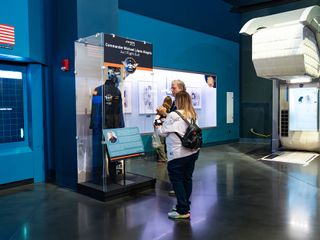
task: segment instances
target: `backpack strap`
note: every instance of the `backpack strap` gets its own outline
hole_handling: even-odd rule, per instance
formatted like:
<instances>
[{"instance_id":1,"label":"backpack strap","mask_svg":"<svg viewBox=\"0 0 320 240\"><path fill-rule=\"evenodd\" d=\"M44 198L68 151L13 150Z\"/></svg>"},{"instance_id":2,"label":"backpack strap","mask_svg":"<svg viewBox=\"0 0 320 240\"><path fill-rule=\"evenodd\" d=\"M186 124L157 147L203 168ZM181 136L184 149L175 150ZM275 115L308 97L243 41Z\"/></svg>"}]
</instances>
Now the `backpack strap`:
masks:
<instances>
[{"instance_id":1,"label":"backpack strap","mask_svg":"<svg viewBox=\"0 0 320 240\"><path fill-rule=\"evenodd\" d=\"M180 112L176 110L177 111L173 111L176 113L186 122L188 126L191 124ZM181 142L183 138L180 136L181 135L176 132L173 132L180 138Z\"/></svg>"},{"instance_id":2,"label":"backpack strap","mask_svg":"<svg viewBox=\"0 0 320 240\"><path fill-rule=\"evenodd\" d=\"M176 132L174 132L179 138L182 142L183 138L180 136L181 135Z\"/></svg>"},{"instance_id":3,"label":"backpack strap","mask_svg":"<svg viewBox=\"0 0 320 240\"><path fill-rule=\"evenodd\" d=\"M186 122L188 126L191 124L179 111L173 111L176 113Z\"/></svg>"}]
</instances>

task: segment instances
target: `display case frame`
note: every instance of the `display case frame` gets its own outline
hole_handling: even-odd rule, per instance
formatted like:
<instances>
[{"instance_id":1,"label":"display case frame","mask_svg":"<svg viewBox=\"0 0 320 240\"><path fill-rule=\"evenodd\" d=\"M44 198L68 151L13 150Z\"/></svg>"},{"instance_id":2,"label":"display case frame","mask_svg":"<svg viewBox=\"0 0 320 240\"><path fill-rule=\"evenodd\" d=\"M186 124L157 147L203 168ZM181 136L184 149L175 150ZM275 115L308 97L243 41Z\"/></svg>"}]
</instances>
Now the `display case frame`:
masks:
<instances>
[{"instance_id":1,"label":"display case frame","mask_svg":"<svg viewBox=\"0 0 320 240\"><path fill-rule=\"evenodd\" d=\"M78 191L95 198L104 201L110 200L115 197L135 191L147 188L154 187L156 179L131 172L127 172L125 165L127 159L139 161L143 159L144 148L139 131L134 135L141 149L140 154L126 154L126 156L120 156L115 160L111 160L111 154L104 131L110 129L122 129L127 130L124 125L123 104L122 100L123 92L123 79L134 71L137 66L131 52L137 52L134 56L139 62L141 68L145 71L150 71L152 68L152 44L141 41L123 38L112 34L98 33L94 35L80 39L75 42L76 103L77 135ZM121 137L119 141L125 141L125 137ZM127 147L127 152L131 152L131 148Z\"/></svg>"}]
</instances>

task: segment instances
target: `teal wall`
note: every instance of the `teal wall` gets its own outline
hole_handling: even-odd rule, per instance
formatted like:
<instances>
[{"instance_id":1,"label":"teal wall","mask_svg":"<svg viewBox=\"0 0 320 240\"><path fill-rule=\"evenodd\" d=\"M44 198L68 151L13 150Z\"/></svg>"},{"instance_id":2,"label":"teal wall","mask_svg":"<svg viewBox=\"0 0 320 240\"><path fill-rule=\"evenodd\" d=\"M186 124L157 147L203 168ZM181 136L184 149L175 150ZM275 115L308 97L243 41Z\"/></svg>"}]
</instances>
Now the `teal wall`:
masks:
<instances>
[{"instance_id":1,"label":"teal wall","mask_svg":"<svg viewBox=\"0 0 320 240\"><path fill-rule=\"evenodd\" d=\"M116 33L118 28L118 0L78 0L77 7L77 17L78 25L77 23L78 31L78 38L86 37L101 32L112 33Z\"/></svg>"},{"instance_id":2,"label":"teal wall","mask_svg":"<svg viewBox=\"0 0 320 240\"><path fill-rule=\"evenodd\" d=\"M216 37L189 29L132 13L120 9L119 16L119 26L118 35L140 40L144 40L153 43L153 56L154 66L173 69L178 69L188 71L216 73L218 81L217 96L217 127L204 130L204 143L214 143L237 139L239 138L239 44L235 42ZM226 92L234 92L234 124L226 124ZM147 149L150 149L150 139L144 139Z\"/></svg>"},{"instance_id":3,"label":"teal wall","mask_svg":"<svg viewBox=\"0 0 320 240\"><path fill-rule=\"evenodd\" d=\"M240 52L240 60L241 64L240 71L240 77L241 81L240 88L241 95L240 100L241 117L240 118L241 125L240 126L240 137L253 140L262 139L251 133L249 129L253 128L257 133L271 134L272 130L272 81L270 80L264 79L257 77L252 61L252 49L251 36L241 36L240 43L241 47ZM270 8L268 8L254 11L242 13L241 18L241 27L248 21L253 18L264 16L297 9L307 7L314 5L320 5L320 0L305 0ZM270 137L265 140L269 141Z\"/></svg>"}]
</instances>

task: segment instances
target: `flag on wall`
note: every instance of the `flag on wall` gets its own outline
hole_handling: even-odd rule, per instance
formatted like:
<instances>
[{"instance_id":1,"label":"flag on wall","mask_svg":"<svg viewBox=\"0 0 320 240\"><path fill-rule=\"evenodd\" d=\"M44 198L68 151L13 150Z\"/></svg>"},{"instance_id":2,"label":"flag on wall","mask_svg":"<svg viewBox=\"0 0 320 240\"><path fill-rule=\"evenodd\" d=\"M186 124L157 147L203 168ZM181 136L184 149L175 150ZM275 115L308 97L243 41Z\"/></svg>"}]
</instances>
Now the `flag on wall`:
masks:
<instances>
[{"instance_id":1,"label":"flag on wall","mask_svg":"<svg viewBox=\"0 0 320 240\"><path fill-rule=\"evenodd\" d=\"M15 44L15 30L13 26L11 26L4 24L0 24L0 44L16 45Z\"/></svg>"}]
</instances>

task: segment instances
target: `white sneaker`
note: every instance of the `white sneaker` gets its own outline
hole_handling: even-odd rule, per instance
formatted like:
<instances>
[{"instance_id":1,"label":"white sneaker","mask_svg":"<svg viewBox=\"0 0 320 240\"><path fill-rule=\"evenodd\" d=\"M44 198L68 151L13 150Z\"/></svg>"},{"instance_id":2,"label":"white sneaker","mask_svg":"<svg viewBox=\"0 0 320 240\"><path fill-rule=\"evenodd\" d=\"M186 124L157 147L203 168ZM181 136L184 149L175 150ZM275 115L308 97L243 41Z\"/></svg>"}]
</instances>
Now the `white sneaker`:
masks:
<instances>
[{"instance_id":1,"label":"white sneaker","mask_svg":"<svg viewBox=\"0 0 320 240\"><path fill-rule=\"evenodd\" d=\"M170 190L168 193L169 196L175 196L175 191L174 190Z\"/></svg>"},{"instance_id":2,"label":"white sneaker","mask_svg":"<svg viewBox=\"0 0 320 240\"><path fill-rule=\"evenodd\" d=\"M179 214L179 213L175 211L172 211L168 213L168 217L172 219L189 219L190 217L190 213L183 214Z\"/></svg>"},{"instance_id":3,"label":"white sneaker","mask_svg":"<svg viewBox=\"0 0 320 240\"><path fill-rule=\"evenodd\" d=\"M171 211L173 211L177 212L177 210L176 206L173 206L171 209ZM190 213L190 210L187 212Z\"/></svg>"}]
</instances>

